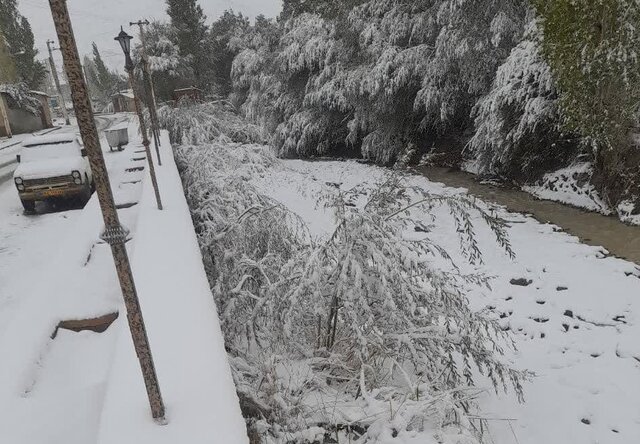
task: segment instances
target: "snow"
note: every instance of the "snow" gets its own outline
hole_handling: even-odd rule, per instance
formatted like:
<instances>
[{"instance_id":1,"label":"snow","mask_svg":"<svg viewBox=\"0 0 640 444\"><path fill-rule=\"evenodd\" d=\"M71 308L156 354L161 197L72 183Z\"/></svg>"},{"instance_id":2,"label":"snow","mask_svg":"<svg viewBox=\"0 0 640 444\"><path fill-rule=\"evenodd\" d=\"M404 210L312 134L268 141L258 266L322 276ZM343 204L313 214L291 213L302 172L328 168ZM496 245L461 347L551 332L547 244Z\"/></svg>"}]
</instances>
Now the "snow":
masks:
<instances>
[{"instance_id":1,"label":"snow","mask_svg":"<svg viewBox=\"0 0 640 444\"><path fill-rule=\"evenodd\" d=\"M488 381L480 385L487 390L480 400L480 410L490 434L490 442L531 444L602 443L608 444L640 442L640 385L637 374L640 369L639 320L640 269L634 264L608 256L603 248L587 246L552 225L539 223L532 218L495 207L495 211L510 222L509 235L517 257L513 261L495 244L488 229L479 229L477 234L483 253L484 265L476 267L466 265L457 239L446 224L435 224L431 236L447 250L465 272L480 271L492 276L491 290L475 289L471 294L471 304L478 310L485 310L505 328L513 332L518 352L507 352L507 358L518 368L527 368L536 374L525 386L525 404L519 404L513 395L495 395ZM302 217L316 236L325 236L332 230L333 218L323 207L316 205L315 197L330 190L337 184L345 191L360 183L371 185L386 173L383 169L352 162L308 162L293 160L280 162L251 181L265 194L281 202ZM451 189L414 175L409 182L435 193L465 193L462 189ZM526 286L514 285L520 277L532 283ZM416 442L428 442L429 437L418 437Z\"/></svg>"},{"instance_id":2,"label":"snow","mask_svg":"<svg viewBox=\"0 0 640 444\"><path fill-rule=\"evenodd\" d=\"M249 442L227 360L214 303L202 265L202 261L166 132L162 136L164 166L156 167L165 209L162 213L157 212L148 171L129 171L130 167L144 166L142 148L136 126L132 124L129 132L136 135L124 151L110 153L103 138L102 143L116 203L128 207L119 210L120 222L131 230L128 248L168 414L168 425L161 426L152 421L137 359L133 350L122 300L109 247L99 239L103 226L96 194L83 210L53 212L45 205L39 206L40 215L30 217L24 216L13 183L0 186L0 209L8 214L0 222L0 337L0 427L4 441L23 444L74 444L122 442L209 442L212 436L219 436L229 443ZM74 332L58 329L55 339L50 339L60 321L94 318L116 312L121 315L104 333Z\"/></svg>"},{"instance_id":3,"label":"snow","mask_svg":"<svg viewBox=\"0 0 640 444\"><path fill-rule=\"evenodd\" d=\"M151 419L147 398L131 338L124 318L117 320L118 339L101 418L98 443L103 444L130 442L141 443L209 443L215 437L226 443L248 443L245 427L227 359L214 301L209 288L191 219L166 133L163 132L162 147L163 166L156 169L164 208L161 212L157 210L152 189L147 180L140 205L140 214L132 266L167 413L168 425L160 426Z\"/></svg>"},{"instance_id":4,"label":"snow","mask_svg":"<svg viewBox=\"0 0 640 444\"><path fill-rule=\"evenodd\" d=\"M29 179L49 178L58 176L69 175L74 171L78 171L82 174L89 173L89 165L85 158L81 157L78 149L72 148L71 152L75 152L77 157L67 157L45 160L36 160L28 162L23 162L18 165L14 172L14 177L20 177L24 180Z\"/></svg>"},{"instance_id":5,"label":"snow","mask_svg":"<svg viewBox=\"0 0 640 444\"><path fill-rule=\"evenodd\" d=\"M34 136L27 139L23 142L23 146L30 147L42 145L63 143L74 142L82 143L79 137L79 135L72 132L56 132L51 134L41 135Z\"/></svg>"},{"instance_id":6,"label":"snow","mask_svg":"<svg viewBox=\"0 0 640 444\"><path fill-rule=\"evenodd\" d=\"M556 201L592 211L595 211L607 215L612 213L604 202L603 202L595 188L590 182L593 172L593 168L591 164L587 162L582 162L544 175L543 179L536 184L523 186L522 189L541 199Z\"/></svg>"},{"instance_id":7,"label":"snow","mask_svg":"<svg viewBox=\"0 0 640 444\"><path fill-rule=\"evenodd\" d=\"M0 190L0 207L5 215L0 224L0 237L3 241L0 250L0 352L3 364L0 368L0 427L7 442L26 443L86 443L88 434L95 433L106 376L100 378L97 370L91 370L82 376L67 371L61 364L65 362L72 366L76 359L88 364L104 362L96 356L110 358L108 341L101 336L91 336L97 340L85 338L88 343L77 347L66 346L69 337L61 331L54 341L50 339L60 321L91 318L118 311L121 301L109 248L98 239L103 225L95 194L83 210L59 212L47 205L39 205L37 216L24 216L13 183L6 183ZM120 153L110 153L103 140L103 149L117 202L120 191L119 184L129 178L126 172L134 146ZM123 224L135 228L136 208L119 211ZM95 378L102 379L100 384L95 384ZM133 193L127 189L127 200ZM64 352L72 348L76 354ZM60 385L64 379L69 385Z\"/></svg>"},{"instance_id":8,"label":"snow","mask_svg":"<svg viewBox=\"0 0 640 444\"><path fill-rule=\"evenodd\" d=\"M631 225L640 225L640 213L639 215L635 205L632 201L625 200L620 203L617 208L618 218L619 216L620 220Z\"/></svg>"}]
</instances>

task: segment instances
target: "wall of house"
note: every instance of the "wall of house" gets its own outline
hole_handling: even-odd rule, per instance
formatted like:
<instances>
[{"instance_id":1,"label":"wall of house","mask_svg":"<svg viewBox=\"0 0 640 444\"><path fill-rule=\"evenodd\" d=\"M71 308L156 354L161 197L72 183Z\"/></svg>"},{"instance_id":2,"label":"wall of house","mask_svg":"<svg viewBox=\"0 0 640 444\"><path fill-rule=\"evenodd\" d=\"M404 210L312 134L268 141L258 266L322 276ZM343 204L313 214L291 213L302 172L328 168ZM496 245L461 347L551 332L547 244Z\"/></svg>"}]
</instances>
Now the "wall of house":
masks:
<instances>
[{"instance_id":1,"label":"wall of house","mask_svg":"<svg viewBox=\"0 0 640 444\"><path fill-rule=\"evenodd\" d=\"M36 116L22 109L14 109L8 108L8 116L11 130L14 135L16 134L31 133L45 128L41 116Z\"/></svg>"},{"instance_id":2,"label":"wall of house","mask_svg":"<svg viewBox=\"0 0 640 444\"><path fill-rule=\"evenodd\" d=\"M9 122L7 113L8 109L8 106L2 94L0 94L0 137L6 137L12 135Z\"/></svg>"}]
</instances>

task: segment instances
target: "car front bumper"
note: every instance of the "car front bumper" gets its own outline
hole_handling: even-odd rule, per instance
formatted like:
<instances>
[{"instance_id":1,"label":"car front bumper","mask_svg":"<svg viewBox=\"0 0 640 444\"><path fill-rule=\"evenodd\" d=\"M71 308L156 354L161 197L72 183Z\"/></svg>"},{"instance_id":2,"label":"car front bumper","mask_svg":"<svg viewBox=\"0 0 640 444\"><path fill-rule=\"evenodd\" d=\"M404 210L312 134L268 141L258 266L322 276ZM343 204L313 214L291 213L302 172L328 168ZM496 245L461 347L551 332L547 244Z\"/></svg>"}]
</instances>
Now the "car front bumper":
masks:
<instances>
[{"instance_id":1,"label":"car front bumper","mask_svg":"<svg viewBox=\"0 0 640 444\"><path fill-rule=\"evenodd\" d=\"M69 184L69 185L46 189L35 189L37 190L28 189L24 191L18 191L21 200L26 201L41 201L51 199L68 199L80 197L86 194L89 188L87 184L78 185L74 184Z\"/></svg>"}]
</instances>

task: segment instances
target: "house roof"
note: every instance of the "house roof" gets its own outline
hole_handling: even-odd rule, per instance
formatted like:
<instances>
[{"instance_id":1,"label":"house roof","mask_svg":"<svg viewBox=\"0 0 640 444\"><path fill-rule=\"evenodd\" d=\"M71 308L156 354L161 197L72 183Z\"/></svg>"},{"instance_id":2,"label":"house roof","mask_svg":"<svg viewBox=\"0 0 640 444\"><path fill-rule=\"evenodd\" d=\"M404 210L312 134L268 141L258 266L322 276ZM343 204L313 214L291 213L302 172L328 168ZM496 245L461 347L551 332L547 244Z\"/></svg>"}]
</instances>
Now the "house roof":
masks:
<instances>
[{"instance_id":1,"label":"house roof","mask_svg":"<svg viewBox=\"0 0 640 444\"><path fill-rule=\"evenodd\" d=\"M134 95L132 90L123 90L111 96L113 97L122 96L130 99L134 99Z\"/></svg>"},{"instance_id":2,"label":"house roof","mask_svg":"<svg viewBox=\"0 0 640 444\"><path fill-rule=\"evenodd\" d=\"M174 93L177 92L196 91L198 91L202 92L202 90L198 88L194 87L185 87L187 88L182 88L176 89L175 88Z\"/></svg>"}]
</instances>

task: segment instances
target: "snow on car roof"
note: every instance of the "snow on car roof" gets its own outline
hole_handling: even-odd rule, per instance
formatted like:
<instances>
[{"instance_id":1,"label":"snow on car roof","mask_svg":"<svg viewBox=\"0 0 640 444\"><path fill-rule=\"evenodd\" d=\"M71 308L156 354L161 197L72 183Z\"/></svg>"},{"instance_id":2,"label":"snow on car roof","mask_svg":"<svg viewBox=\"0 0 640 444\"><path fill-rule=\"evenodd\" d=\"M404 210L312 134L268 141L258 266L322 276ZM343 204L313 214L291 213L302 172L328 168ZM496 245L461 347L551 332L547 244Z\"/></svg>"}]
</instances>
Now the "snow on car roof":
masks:
<instances>
[{"instance_id":1,"label":"snow on car roof","mask_svg":"<svg viewBox=\"0 0 640 444\"><path fill-rule=\"evenodd\" d=\"M29 138L23 142L23 146L28 147L51 144L66 143L77 141L78 136L73 133L57 133L55 134L51 134L40 136L35 136Z\"/></svg>"}]
</instances>

